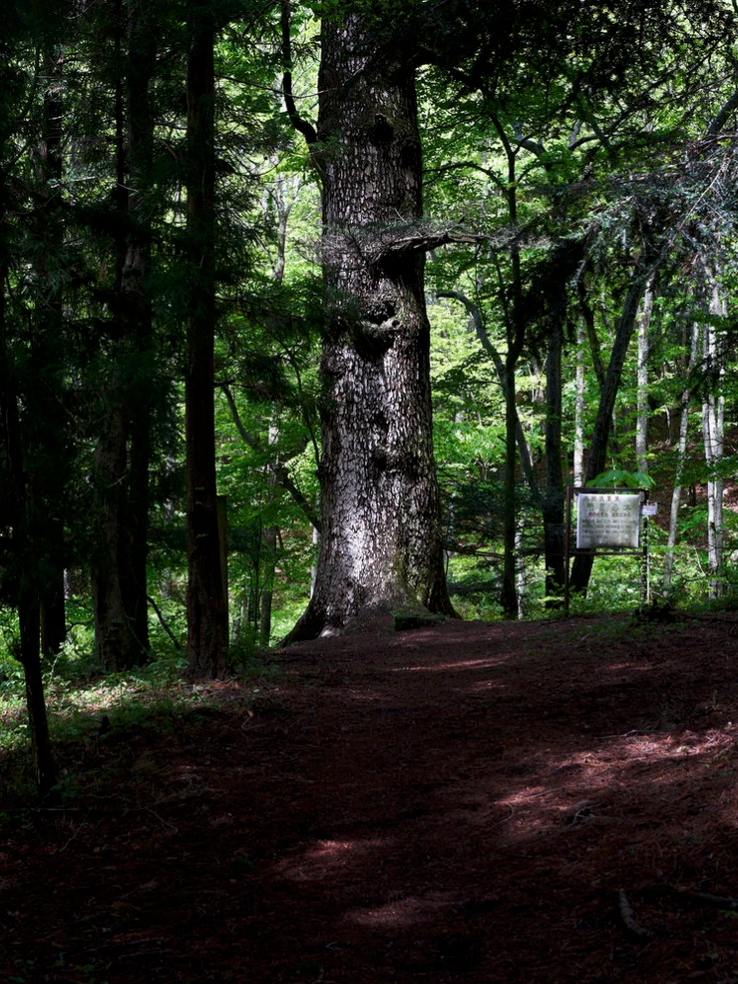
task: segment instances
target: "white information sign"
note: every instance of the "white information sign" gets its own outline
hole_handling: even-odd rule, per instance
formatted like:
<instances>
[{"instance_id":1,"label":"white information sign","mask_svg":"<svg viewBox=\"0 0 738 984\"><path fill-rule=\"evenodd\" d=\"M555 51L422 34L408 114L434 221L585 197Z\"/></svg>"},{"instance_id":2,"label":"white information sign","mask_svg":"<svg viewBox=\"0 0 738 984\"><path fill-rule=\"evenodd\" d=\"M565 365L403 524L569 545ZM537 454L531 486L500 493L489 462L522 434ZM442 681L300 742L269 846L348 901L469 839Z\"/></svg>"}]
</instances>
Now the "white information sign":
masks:
<instances>
[{"instance_id":1,"label":"white information sign","mask_svg":"<svg viewBox=\"0 0 738 984\"><path fill-rule=\"evenodd\" d=\"M639 546L641 503L640 495L623 493L580 493L577 498L577 532L576 543L577 549L616 548L637 550Z\"/></svg>"}]
</instances>

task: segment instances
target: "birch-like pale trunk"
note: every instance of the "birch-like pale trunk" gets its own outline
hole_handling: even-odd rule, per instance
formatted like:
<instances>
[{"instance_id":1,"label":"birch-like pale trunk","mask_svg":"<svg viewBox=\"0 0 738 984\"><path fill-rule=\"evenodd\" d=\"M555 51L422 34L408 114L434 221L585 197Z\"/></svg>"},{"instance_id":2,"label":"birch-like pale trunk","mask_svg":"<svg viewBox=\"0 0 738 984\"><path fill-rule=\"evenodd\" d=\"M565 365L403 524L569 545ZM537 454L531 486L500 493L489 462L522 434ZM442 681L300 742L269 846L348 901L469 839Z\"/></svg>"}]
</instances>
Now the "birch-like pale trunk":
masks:
<instances>
[{"instance_id":1,"label":"birch-like pale trunk","mask_svg":"<svg viewBox=\"0 0 738 984\"><path fill-rule=\"evenodd\" d=\"M525 521L523 515L519 515L517 519L515 547L515 555L517 559L517 572L516 577L517 599L517 614L518 620L523 620L525 616L526 588L525 563L522 555L523 539L525 528Z\"/></svg>"},{"instance_id":2,"label":"birch-like pale trunk","mask_svg":"<svg viewBox=\"0 0 738 984\"><path fill-rule=\"evenodd\" d=\"M575 421L573 459L573 479L575 487L582 487L584 477L584 441L585 377L584 355L585 335L584 325L579 320L577 328L577 334L575 400Z\"/></svg>"},{"instance_id":3,"label":"birch-like pale trunk","mask_svg":"<svg viewBox=\"0 0 738 984\"><path fill-rule=\"evenodd\" d=\"M709 597L716 598L723 592L719 575L722 564L723 540L723 480L719 470L723 456L724 436L724 403L723 382L725 371L725 351L716 327L716 319L727 316L727 304L725 296L713 271L708 269L705 274L709 292L709 318L702 328L702 347L704 370L707 382L702 407L702 419L705 460L708 470L707 493L708 521L707 539L708 553Z\"/></svg>"},{"instance_id":4,"label":"birch-like pale trunk","mask_svg":"<svg viewBox=\"0 0 738 984\"><path fill-rule=\"evenodd\" d=\"M562 461L562 371L563 327L559 320L555 320L550 327L546 365L546 406L545 437L546 489L543 501L544 541L547 604L556 604L556 596L561 596L565 582L565 498Z\"/></svg>"},{"instance_id":5,"label":"birch-like pale trunk","mask_svg":"<svg viewBox=\"0 0 738 984\"><path fill-rule=\"evenodd\" d=\"M644 294L638 320L637 395L636 431L635 436L635 451L638 471L648 474L648 425L649 415L648 392L649 373L648 368L650 347L649 343L651 318L654 300L654 275L649 278Z\"/></svg>"}]
</instances>

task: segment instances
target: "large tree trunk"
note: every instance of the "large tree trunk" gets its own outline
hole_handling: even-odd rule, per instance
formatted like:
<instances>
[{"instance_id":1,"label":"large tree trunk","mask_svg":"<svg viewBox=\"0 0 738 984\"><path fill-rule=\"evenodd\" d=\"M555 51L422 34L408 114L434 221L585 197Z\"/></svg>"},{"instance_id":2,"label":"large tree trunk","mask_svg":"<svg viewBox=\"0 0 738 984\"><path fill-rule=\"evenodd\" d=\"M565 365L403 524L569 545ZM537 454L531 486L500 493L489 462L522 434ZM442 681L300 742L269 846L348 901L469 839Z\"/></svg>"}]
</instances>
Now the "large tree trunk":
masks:
<instances>
[{"instance_id":1,"label":"large tree trunk","mask_svg":"<svg viewBox=\"0 0 738 984\"><path fill-rule=\"evenodd\" d=\"M191 0L189 13L190 47L187 74L187 141L188 149L187 218L189 293L187 300L187 367L185 393L188 585L188 671L192 677L222 677L227 671L228 620L219 544L215 457L214 383L215 281L214 247L215 227L214 25L212 8L207 0Z\"/></svg>"},{"instance_id":2,"label":"large tree trunk","mask_svg":"<svg viewBox=\"0 0 738 984\"><path fill-rule=\"evenodd\" d=\"M429 346L431 334L424 303L424 255L413 234L422 213L421 156L413 71L373 59L367 26L358 13L324 19L320 76L319 150L317 159L323 171L323 257L327 310L322 365L322 537L315 588L308 608L287 641L338 631L356 617L415 603L435 612L452 613L444 576L441 517L432 442ZM394 232L401 224L407 249L402 249Z\"/></svg>"},{"instance_id":3,"label":"large tree trunk","mask_svg":"<svg viewBox=\"0 0 738 984\"><path fill-rule=\"evenodd\" d=\"M98 496L98 544L92 567L96 641L104 669L117 671L144 662L149 648L146 563L147 559L151 399L153 372L151 307L148 285L150 258L150 228L142 201L151 166L153 143L153 123L148 90L155 67L156 39L140 0L129 0L127 5L116 5L116 44L120 58L125 37L128 43L127 71L116 80L116 154L117 176L115 197L120 215L116 244L118 293L115 306L116 334L111 374L104 392L104 410L96 454L96 481Z\"/></svg>"}]
</instances>

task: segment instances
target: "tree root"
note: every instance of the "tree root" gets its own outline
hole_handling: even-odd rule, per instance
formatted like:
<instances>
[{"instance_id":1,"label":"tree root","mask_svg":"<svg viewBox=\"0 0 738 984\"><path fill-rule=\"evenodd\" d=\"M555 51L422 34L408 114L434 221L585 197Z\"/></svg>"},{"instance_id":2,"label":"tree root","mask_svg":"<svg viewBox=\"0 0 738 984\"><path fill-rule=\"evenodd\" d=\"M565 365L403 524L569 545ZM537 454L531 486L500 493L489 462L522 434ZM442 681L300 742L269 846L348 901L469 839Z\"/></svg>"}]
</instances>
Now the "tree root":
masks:
<instances>
[{"instance_id":1,"label":"tree root","mask_svg":"<svg viewBox=\"0 0 738 984\"><path fill-rule=\"evenodd\" d=\"M638 923L634 917L633 911L628 901L625 891L621 888L618 893L620 916L625 926L630 933L642 940L651 940L655 938L655 933Z\"/></svg>"}]
</instances>

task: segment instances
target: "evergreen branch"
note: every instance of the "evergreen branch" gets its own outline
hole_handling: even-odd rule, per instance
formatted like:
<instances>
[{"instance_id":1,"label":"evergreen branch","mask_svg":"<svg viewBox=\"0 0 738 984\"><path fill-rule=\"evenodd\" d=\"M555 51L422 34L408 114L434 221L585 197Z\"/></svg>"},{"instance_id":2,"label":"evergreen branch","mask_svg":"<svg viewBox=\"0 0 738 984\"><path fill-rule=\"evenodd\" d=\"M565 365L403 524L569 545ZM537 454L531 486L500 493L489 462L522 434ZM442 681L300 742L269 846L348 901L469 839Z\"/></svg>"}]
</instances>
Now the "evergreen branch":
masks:
<instances>
[{"instance_id":1,"label":"evergreen branch","mask_svg":"<svg viewBox=\"0 0 738 984\"><path fill-rule=\"evenodd\" d=\"M437 297L451 298L459 301L465 308L472 320L478 338L484 350L493 361L504 396L506 397L507 385L504 366L500 355L497 349L491 341L485 326L481 311L478 306L460 291L454 290L438 292ZM526 482L532 493L537 496L539 492L535 478L528 444L518 415L516 410L515 417L516 436L521 463Z\"/></svg>"},{"instance_id":2,"label":"evergreen branch","mask_svg":"<svg viewBox=\"0 0 738 984\"><path fill-rule=\"evenodd\" d=\"M314 508L294 482L290 476L287 467L278 461L268 463L268 468L274 476L277 484L287 491L292 498L318 532L321 533L321 522ZM256 438L245 428L228 383L224 382L219 384L221 390L226 398L236 427L240 436L251 449L258 451L262 450L261 442Z\"/></svg>"},{"instance_id":3,"label":"evergreen branch","mask_svg":"<svg viewBox=\"0 0 738 984\"><path fill-rule=\"evenodd\" d=\"M489 338L479 307L460 291L454 290L438 291L436 296L440 298L450 298L458 300L465 308L471 318L478 338L483 348L493 361L503 389L505 385L503 363L498 351Z\"/></svg>"},{"instance_id":4,"label":"evergreen branch","mask_svg":"<svg viewBox=\"0 0 738 984\"><path fill-rule=\"evenodd\" d=\"M507 187L501 178L491 169L470 161L462 161L448 164L435 168L426 170L426 176L430 174L443 174L455 170L463 169L468 170L475 170L487 176L490 180L502 193L507 194Z\"/></svg>"},{"instance_id":5,"label":"evergreen branch","mask_svg":"<svg viewBox=\"0 0 738 984\"><path fill-rule=\"evenodd\" d=\"M307 409L299 363L291 349L285 345L281 344L283 350L295 373L298 392L303 419L308 430L312 444L316 469L320 468L320 453L313 423ZM316 525L316 529L321 530Z\"/></svg>"},{"instance_id":6,"label":"evergreen branch","mask_svg":"<svg viewBox=\"0 0 738 984\"><path fill-rule=\"evenodd\" d=\"M601 391L604 386L605 374L599 341L596 333L594 313L588 303L588 296L586 287L581 278L577 284L579 299L579 307L584 321L595 373Z\"/></svg>"}]
</instances>

